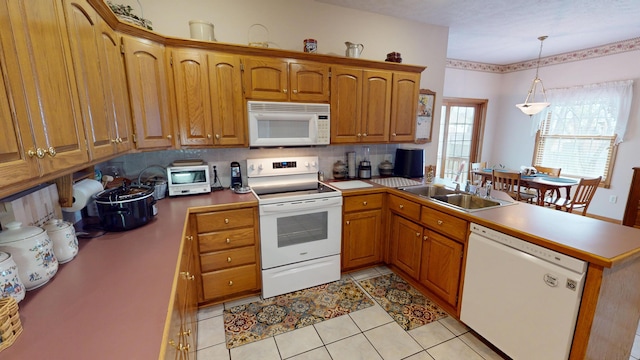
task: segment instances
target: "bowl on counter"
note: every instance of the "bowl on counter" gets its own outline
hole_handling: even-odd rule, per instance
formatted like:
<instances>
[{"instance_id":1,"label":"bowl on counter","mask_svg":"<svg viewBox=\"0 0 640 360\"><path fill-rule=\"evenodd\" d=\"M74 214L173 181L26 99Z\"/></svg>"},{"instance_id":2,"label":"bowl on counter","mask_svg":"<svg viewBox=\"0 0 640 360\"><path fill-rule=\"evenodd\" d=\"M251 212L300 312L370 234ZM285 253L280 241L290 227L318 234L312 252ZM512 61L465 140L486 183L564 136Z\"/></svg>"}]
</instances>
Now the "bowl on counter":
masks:
<instances>
[{"instance_id":1,"label":"bowl on counter","mask_svg":"<svg viewBox=\"0 0 640 360\"><path fill-rule=\"evenodd\" d=\"M53 244L49 237L44 229L33 226L22 226L22 223L14 221L6 224L6 230L0 232L0 251L10 253L18 267L18 274L27 291L35 289L46 284L56 273L58 269L58 262L53 249Z\"/></svg>"}]
</instances>

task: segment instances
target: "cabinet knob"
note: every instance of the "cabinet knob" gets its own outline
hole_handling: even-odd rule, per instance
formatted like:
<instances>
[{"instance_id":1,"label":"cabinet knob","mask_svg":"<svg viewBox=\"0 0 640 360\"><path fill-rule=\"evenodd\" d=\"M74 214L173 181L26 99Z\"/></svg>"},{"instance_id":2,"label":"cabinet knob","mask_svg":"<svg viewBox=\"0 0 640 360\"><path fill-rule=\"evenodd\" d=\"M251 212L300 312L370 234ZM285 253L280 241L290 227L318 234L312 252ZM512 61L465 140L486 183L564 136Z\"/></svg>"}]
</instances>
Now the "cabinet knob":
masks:
<instances>
[{"instance_id":1,"label":"cabinet knob","mask_svg":"<svg viewBox=\"0 0 640 360\"><path fill-rule=\"evenodd\" d=\"M227 218L225 218L224 221L225 224L229 224L229 219Z\"/></svg>"},{"instance_id":2,"label":"cabinet knob","mask_svg":"<svg viewBox=\"0 0 640 360\"><path fill-rule=\"evenodd\" d=\"M226 243L229 244L230 244L231 241L230 238L226 238Z\"/></svg>"},{"instance_id":3,"label":"cabinet knob","mask_svg":"<svg viewBox=\"0 0 640 360\"><path fill-rule=\"evenodd\" d=\"M361 137L362 135L363 134L359 133L358 132L357 137Z\"/></svg>"},{"instance_id":4,"label":"cabinet knob","mask_svg":"<svg viewBox=\"0 0 640 360\"><path fill-rule=\"evenodd\" d=\"M111 143L115 143L114 144L118 142L117 139L111 139Z\"/></svg>"},{"instance_id":5,"label":"cabinet knob","mask_svg":"<svg viewBox=\"0 0 640 360\"><path fill-rule=\"evenodd\" d=\"M392 133L392 137L393 135L395 138L396 134L397 133Z\"/></svg>"},{"instance_id":6,"label":"cabinet knob","mask_svg":"<svg viewBox=\"0 0 640 360\"><path fill-rule=\"evenodd\" d=\"M191 334L191 329L187 329L189 330L183 331L182 330L181 335L183 335L190 336Z\"/></svg>"},{"instance_id":7,"label":"cabinet knob","mask_svg":"<svg viewBox=\"0 0 640 360\"><path fill-rule=\"evenodd\" d=\"M210 139L212 138L212 135L211 134L207 134L207 138Z\"/></svg>"},{"instance_id":8,"label":"cabinet knob","mask_svg":"<svg viewBox=\"0 0 640 360\"><path fill-rule=\"evenodd\" d=\"M363 136L366 137L367 135L367 133L363 133Z\"/></svg>"},{"instance_id":9,"label":"cabinet knob","mask_svg":"<svg viewBox=\"0 0 640 360\"><path fill-rule=\"evenodd\" d=\"M231 286L233 286L233 281L229 281L228 285Z\"/></svg>"},{"instance_id":10,"label":"cabinet knob","mask_svg":"<svg viewBox=\"0 0 640 360\"><path fill-rule=\"evenodd\" d=\"M231 257L228 257L227 260L228 263L231 263L232 261Z\"/></svg>"},{"instance_id":11,"label":"cabinet knob","mask_svg":"<svg viewBox=\"0 0 640 360\"><path fill-rule=\"evenodd\" d=\"M288 91L288 88L287 90L286 88L282 90L284 94L285 92L285 95Z\"/></svg>"},{"instance_id":12,"label":"cabinet knob","mask_svg":"<svg viewBox=\"0 0 640 360\"><path fill-rule=\"evenodd\" d=\"M170 140L172 139L172 135L167 135L166 138Z\"/></svg>"},{"instance_id":13,"label":"cabinet knob","mask_svg":"<svg viewBox=\"0 0 640 360\"><path fill-rule=\"evenodd\" d=\"M404 205L400 204L399 207L401 209L405 208L404 207Z\"/></svg>"},{"instance_id":14,"label":"cabinet knob","mask_svg":"<svg viewBox=\"0 0 640 360\"><path fill-rule=\"evenodd\" d=\"M38 149L30 149L27 151L27 155L31 158L35 157L34 156L38 158L43 158L45 155L44 150L40 148L36 148Z\"/></svg>"},{"instance_id":15,"label":"cabinet knob","mask_svg":"<svg viewBox=\"0 0 640 360\"><path fill-rule=\"evenodd\" d=\"M219 140L221 136L219 135L221 134L217 134L216 133L215 138Z\"/></svg>"},{"instance_id":16,"label":"cabinet knob","mask_svg":"<svg viewBox=\"0 0 640 360\"><path fill-rule=\"evenodd\" d=\"M186 239L189 241L193 241L193 236L189 235L185 237L187 238Z\"/></svg>"},{"instance_id":17,"label":"cabinet knob","mask_svg":"<svg viewBox=\"0 0 640 360\"><path fill-rule=\"evenodd\" d=\"M298 92L297 88L296 90L295 88L292 92L295 94L299 93Z\"/></svg>"},{"instance_id":18,"label":"cabinet knob","mask_svg":"<svg viewBox=\"0 0 640 360\"><path fill-rule=\"evenodd\" d=\"M426 241L428 238L428 236L426 235L423 236L423 241Z\"/></svg>"},{"instance_id":19,"label":"cabinet knob","mask_svg":"<svg viewBox=\"0 0 640 360\"><path fill-rule=\"evenodd\" d=\"M420 237L421 234L417 232L416 235L416 237Z\"/></svg>"},{"instance_id":20,"label":"cabinet knob","mask_svg":"<svg viewBox=\"0 0 640 360\"><path fill-rule=\"evenodd\" d=\"M350 225L350 221L346 221L346 225Z\"/></svg>"},{"instance_id":21,"label":"cabinet knob","mask_svg":"<svg viewBox=\"0 0 640 360\"><path fill-rule=\"evenodd\" d=\"M443 221L441 220L437 220L437 224L440 225L444 224L443 223Z\"/></svg>"},{"instance_id":22,"label":"cabinet knob","mask_svg":"<svg viewBox=\"0 0 640 360\"><path fill-rule=\"evenodd\" d=\"M368 204L368 202L367 201L363 201L363 206L367 206Z\"/></svg>"},{"instance_id":23,"label":"cabinet knob","mask_svg":"<svg viewBox=\"0 0 640 360\"><path fill-rule=\"evenodd\" d=\"M44 153L48 153L50 157L55 157L55 156L57 153L54 147L50 147L47 149L43 149Z\"/></svg>"}]
</instances>

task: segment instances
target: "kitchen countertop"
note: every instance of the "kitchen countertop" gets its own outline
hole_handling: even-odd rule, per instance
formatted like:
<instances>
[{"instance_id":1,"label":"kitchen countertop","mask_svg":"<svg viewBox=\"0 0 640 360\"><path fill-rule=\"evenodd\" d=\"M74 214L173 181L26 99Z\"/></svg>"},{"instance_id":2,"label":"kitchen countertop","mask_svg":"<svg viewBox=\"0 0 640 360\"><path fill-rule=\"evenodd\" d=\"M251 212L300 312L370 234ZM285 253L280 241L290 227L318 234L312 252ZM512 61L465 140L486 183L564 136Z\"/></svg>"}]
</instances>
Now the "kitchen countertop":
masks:
<instances>
[{"instance_id":1,"label":"kitchen countertop","mask_svg":"<svg viewBox=\"0 0 640 360\"><path fill-rule=\"evenodd\" d=\"M1 359L145 359L157 359L159 355L181 240L187 217L188 210L195 212L207 211L234 203L258 204L253 194L238 195L229 190L206 194L162 199L158 201L158 215L152 222L136 229L124 232L111 232L94 239L79 239L80 250L76 258L60 266L56 275L43 287L27 292L25 299L18 304L23 331L14 344L0 353Z\"/></svg>"},{"instance_id":2,"label":"kitchen countertop","mask_svg":"<svg viewBox=\"0 0 640 360\"><path fill-rule=\"evenodd\" d=\"M188 214L236 206L257 205L257 200L251 193L241 195L225 190L208 194L163 199L158 201L158 215L154 221L137 229L118 233L108 233L92 240L79 239L80 249L78 256L69 263L61 265L55 277L45 286L29 292L18 306L24 331L13 345L0 353L0 358L31 359L158 359L168 309L181 241ZM373 183L371 187L341 190L345 196L382 192L403 196L450 214L469 220L605 267L615 267L626 260L636 261L640 255L640 230L573 214L565 213L524 203L470 213L462 212L410 194Z\"/></svg>"}]
</instances>

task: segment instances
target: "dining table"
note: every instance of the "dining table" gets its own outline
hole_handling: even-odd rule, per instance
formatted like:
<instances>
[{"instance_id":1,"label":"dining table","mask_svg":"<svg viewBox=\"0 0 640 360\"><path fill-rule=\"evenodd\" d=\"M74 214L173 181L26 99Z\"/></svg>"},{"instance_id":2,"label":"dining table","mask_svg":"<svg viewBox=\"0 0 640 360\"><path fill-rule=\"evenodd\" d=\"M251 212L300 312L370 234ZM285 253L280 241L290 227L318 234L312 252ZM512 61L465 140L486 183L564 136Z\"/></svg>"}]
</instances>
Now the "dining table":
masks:
<instances>
[{"instance_id":1,"label":"dining table","mask_svg":"<svg viewBox=\"0 0 640 360\"><path fill-rule=\"evenodd\" d=\"M578 180L572 178L562 177L556 177L540 173L530 175L521 174L520 187L535 189L538 193L537 200L537 204L543 206L545 205L545 194L550 191L560 194L560 190L564 188L565 194L565 198L568 202L570 198L571 187L578 184ZM483 185L488 181L492 180L493 176L493 169L489 168L477 170L470 172L474 175L482 176L481 184ZM519 171L503 169L494 169L498 171L520 172Z\"/></svg>"}]
</instances>

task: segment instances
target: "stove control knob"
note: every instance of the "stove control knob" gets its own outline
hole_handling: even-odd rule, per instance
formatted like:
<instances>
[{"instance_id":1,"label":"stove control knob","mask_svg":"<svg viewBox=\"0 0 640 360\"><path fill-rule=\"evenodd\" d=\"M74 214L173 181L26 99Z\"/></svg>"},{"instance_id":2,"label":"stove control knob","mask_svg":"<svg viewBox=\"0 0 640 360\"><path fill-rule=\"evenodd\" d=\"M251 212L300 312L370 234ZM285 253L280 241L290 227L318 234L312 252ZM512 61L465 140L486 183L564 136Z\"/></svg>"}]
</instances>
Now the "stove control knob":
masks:
<instances>
[{"instance_id":1,"label":"stove control knob","mask_svg":"<svg viewBox=\"0 0 640 360\"><path fill-rule=\"evenodd\" d=\"M317 164L314 160L311 164L312 167L315 168L317 167Z\"/></svg>"}]
</instances>

